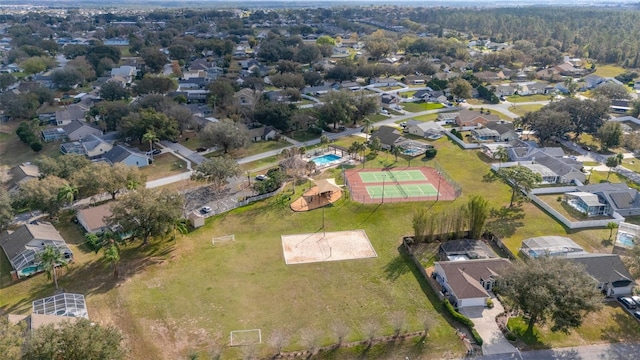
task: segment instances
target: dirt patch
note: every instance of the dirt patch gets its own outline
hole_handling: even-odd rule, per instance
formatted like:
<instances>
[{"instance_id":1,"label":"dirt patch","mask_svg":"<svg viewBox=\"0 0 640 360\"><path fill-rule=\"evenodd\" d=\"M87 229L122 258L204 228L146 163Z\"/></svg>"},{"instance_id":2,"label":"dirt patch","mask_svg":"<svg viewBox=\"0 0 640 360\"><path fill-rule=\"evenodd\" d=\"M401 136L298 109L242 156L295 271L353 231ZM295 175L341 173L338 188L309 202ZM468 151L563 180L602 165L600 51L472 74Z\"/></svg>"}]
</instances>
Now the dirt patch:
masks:
<instances>
[{"instance_id":1,"label":"dirt patch","mask_svg":"<svg viewBox=\"0 0 640 360\"><path fill-rule=\"evenodd\" d=\"M364 230L353 230L351 231L329 232L319 232L307 234L283 235L282 240L283 251L286 264L294 264L318 262L334 261L367 258L378 257Z\"/></svg>"}]
</instances>

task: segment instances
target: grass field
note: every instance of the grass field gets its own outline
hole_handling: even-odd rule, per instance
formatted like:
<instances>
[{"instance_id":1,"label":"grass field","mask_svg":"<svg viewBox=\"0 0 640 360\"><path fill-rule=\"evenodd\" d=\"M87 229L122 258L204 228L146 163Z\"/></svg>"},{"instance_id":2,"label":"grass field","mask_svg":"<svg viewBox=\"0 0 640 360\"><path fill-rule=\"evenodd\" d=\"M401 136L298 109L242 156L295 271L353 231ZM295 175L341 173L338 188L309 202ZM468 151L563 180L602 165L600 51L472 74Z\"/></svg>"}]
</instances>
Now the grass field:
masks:
<instances>
[{"instance_id":1,"label":"grass field","mask_svg":"<svg viewBox=\"0 0 640 360\"><path fill-rule=\"evenodd\" d=\"M510 111L520 116L524 116L527 112L533 112L538 110L542 108L544 106L542 105L531 104L529 105L517 105L514 107L510 107L509 110Z\"/></svg>"},{"instance_id":2,"label":"grass field","mask_svg":"<svg viewBox=\"0 0 640 360\"><path fill-rule=\"evenodd\" d=\"M284 148L291 145L287 142L283 141L261 141L259 142L249 142L245 147L231 150L229 152L229 156L235 159L239 159L245 157L258 154L265 152ZM219 149L219 151L208 153L205 157L209 158L223 155L223 151Z\"/></svg>"},{"instance_id":3,"label":"grass field","mask_svg":"<svg viewBox=\"0 0 640 360\"><path fill-rule=\"evenodd\" d=\"M60 155L60 148L61 142L55 142L43 143L43 148L40 152L36 153L26 144L20 141L20 140L15 133L18 123L0 124L0 164L6 165L12 167L27 162L33 162L38 159L45 156L56 157Z\"/></svg>"},{"instance_id":4,"label":"grass field","mask_svg":"<svg viewBox=\"0 0 640 360\"><path fill-rule=\"evenodd\" d=\"M640 324L615 301L609 301L605 303L600 311L588 314L584 320L583 325L571 331L567 334L560 332L552 332L549 325L536 326L533 331L533 335L524 336L528 324L521 317L509 319L508 327L526 343L529 348L534 349L541 349L553 347L563 347L574 346L581 343L593 344L615 342L635 342L640 335Z\"/></svg>"},{"instance_id":5,"label":"grass field","mask_svg":"<svg viewBox=\"0 0 640 360\"><path fill-rule=\"evenodd\" d=\"M594 75L598 75L604 77L614 77L621 74L625 72L625 69L619 66L613 65L597 65L595 73L594 71Z\"/></svg>"},{"instance_id":6,"label":"grass field","mask_svg":"<svg viewBox=\"0 0 640 360\"><path fill-rule=\"evenodd\" d=\"M444 107L442 104L438 103L428 103L424 102L414 103L409 102L407 103L403 103L402 106L405 111L412 112L419 112L423 111L439 109Z\"/></svg>"},{"instance_id":7,"label":"grass field","mask_svg":"<svg viewBox=\"0 0 640 360\"><path fill-rule=\"evenodd\" d=\"M538 95L531 95L523 96L515 95L507 97L507 102L511 103L532 102L546 101L550 100L548 95L542 95L536 94Z\"/></svg>"},{"instance_id":8,"label":"grass field","mask_svg":"<svg viewBox=\"0 0 640 360\"><path fill-rule=\"evenodd\" d=\"M183 160L170 153L163 153L165 154L153 155L153 164L145 167L141 168L141 172L147 177L147 180L154 180L173 175L187 171L186 162Z\"/></svg>"}]
</instances>

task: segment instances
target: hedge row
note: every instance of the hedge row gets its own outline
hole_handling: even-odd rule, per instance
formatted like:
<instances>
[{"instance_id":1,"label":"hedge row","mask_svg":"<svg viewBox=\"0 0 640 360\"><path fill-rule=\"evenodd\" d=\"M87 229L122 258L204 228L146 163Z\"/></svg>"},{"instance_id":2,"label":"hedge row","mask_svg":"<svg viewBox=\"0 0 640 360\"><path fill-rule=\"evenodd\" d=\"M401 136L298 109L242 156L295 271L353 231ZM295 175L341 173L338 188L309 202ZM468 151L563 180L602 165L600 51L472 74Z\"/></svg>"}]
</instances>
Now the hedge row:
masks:
<instances>
[{"instance_id":1,"label":"hedge row","mask_svg":"<svg viewBox=\"0 0 640 360\"><path fill-rule=\"evenodd\" d=\"M452 304L447 300L449 299L444 299L443 302L445 307L450 315L457 321L461 323L469 328L471 332L471 334L475 341L479 346L482 346L483 340L474 327L474 323L467 317L455 310Z\"/></svg>"},{"instance_id":2,"label":"hedge row","mask_svg":"<svg viewBox=\"0 0 640 360\"><path fill-rule=\"evenodd\" d=\"M455 310L453 306L448 300L449 299L444 299L444 303L445 307L451 316L457 321L465 325L470 328L473 328L474 326L473 322L467 317Z\"/></svg>"}]
</instances>

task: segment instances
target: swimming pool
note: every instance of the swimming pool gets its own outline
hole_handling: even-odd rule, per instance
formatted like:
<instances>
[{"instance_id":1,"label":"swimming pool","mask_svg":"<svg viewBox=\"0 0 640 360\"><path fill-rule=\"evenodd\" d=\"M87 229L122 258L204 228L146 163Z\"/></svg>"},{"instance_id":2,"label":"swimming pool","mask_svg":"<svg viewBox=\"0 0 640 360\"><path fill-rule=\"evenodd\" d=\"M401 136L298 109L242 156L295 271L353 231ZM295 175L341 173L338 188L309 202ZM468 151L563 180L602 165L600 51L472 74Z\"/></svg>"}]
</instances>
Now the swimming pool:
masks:
<instances>
[{"instance_id":1,"label":"swimming pool","mask_svg":"<svg viewBox=\"0 0 640 360\"><path fill-rule=\"evenodd\" d=\"M322 156L311 159L316 165L321 166L325 166L341 159L343 159L339 156L334 154L327 154Z\"/></svg>"},{"instance_id":2,"label":"swimming pool","mask_svg":"<svg viewBox=\"0 0 640 360\"><path fill-rule=\"evenodd\" d=\"M628 233L623 232L619 232L617 239L617 243L618 242L625 247L629 247L630 248L634 246L634 236Z\"/></svg>"},{"instance_id":3,"label":"swimming pool","mask_svg":"<svg viewBox=\"0 0 640 360\"><path fill-rule=\"evenodd\" d=\"M419 154L424 153L424 149L416 148L410 148L408 149L404 149L402 154L414 156Z\"/></svg>"}]
</instances>

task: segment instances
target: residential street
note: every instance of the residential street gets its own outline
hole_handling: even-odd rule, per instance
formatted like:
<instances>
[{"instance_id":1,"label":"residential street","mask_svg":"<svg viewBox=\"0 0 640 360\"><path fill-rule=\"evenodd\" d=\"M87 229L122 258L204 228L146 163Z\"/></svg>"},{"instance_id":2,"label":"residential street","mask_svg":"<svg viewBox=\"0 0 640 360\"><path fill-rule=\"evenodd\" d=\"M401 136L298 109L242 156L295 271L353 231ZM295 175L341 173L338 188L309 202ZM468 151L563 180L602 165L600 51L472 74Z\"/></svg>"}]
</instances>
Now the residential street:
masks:
<instances>
[{"instance_id":1,"label":"residential street","mask_svg":"<svg viewBox=\"0 0 640 360\"><path fill-rule=\"evenodd\" d=\"M617 360L638 359L640 352L640 343L634 343L630 344L622 343L611 343L613 344L592 345L576 347L529 351L512 354L499 354L483 356L478 357L478 359L489 360L505 360L509 359L530 360L554 360L558 359L567 360Z\"/></svg>"}]
</instances>

